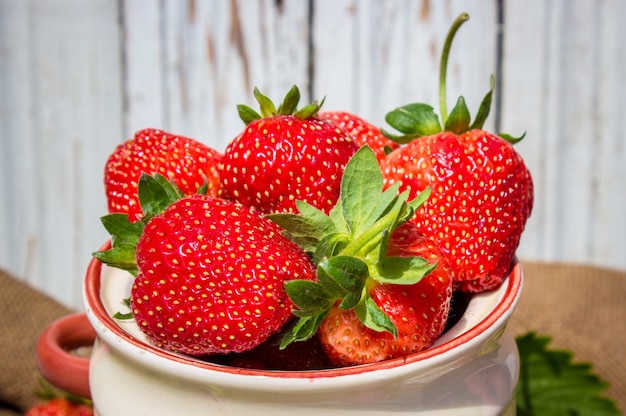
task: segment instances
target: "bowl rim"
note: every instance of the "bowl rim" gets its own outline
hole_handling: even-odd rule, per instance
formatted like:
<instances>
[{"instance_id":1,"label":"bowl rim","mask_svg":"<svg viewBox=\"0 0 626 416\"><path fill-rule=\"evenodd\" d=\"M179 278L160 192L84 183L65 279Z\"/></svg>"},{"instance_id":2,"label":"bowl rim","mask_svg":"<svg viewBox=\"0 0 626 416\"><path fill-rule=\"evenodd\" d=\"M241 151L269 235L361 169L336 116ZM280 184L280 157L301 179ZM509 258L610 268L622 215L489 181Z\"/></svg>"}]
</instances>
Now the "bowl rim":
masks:
<instances>
[{"instance_id":1,"label":"bowl rim","mask_svg":"<svg viewBox=\"0 0 626 416\"><path fill-rule=\"evenodd\" d=\"M150 357L157 359L168 368L173 369L181 364L193 370L211 370L226 376L253 376L274 379L325 379L364 374L380 370L389 370L430 359L436 362L451 359L450 355L460 354L459 347L465 345L469 347L479 345L494 334L499 328L505 325L518 303L522 287L522 274L521 264L516 257L510 273L499 288L494 290L503 292L492 310L477 323L458 336L435 345L428 349L408 356L369 364L311 371L289 371L249 369L227 366L173 353L140 340L125 331L110 315L101 299L101 276L103 263L92 257L87 269L83 286L83 302L87 316L99 337L117 351L136 361L138 360L154 368L163 369L150 361ZM99 250L108 250L111 244L110 239ZM128 343L130 348L122 347L123 342ZM132 350L141 352L141 354L132 354ZM496 327L492 331L488 329Z\"/></svg>"}]
</instances>

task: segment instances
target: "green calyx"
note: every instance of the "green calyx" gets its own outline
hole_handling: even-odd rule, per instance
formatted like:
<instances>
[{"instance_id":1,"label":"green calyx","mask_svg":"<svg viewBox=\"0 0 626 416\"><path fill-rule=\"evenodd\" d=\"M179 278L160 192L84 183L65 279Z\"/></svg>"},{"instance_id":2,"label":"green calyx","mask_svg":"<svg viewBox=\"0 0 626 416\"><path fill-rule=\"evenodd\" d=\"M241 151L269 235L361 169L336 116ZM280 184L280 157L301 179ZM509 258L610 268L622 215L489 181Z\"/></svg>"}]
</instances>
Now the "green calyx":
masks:
<instances>
[{"instance_id":1,"label":"green calyx","mask_svg":"<svg viewBox=\"0 0 626 416\"><path fill-rule=\"evenodd\" d=\"M311 118L318 113L323 104L324 99L320 102L316 101L299 109L297 108L300 98L300 93L298 87L294 85L287 93L278 108L274 104L269 98L261 93L258 88L254 87L254 95L260 106L260 113L245 105L237 105L239 115L242 120L247 125L254 121L264 118L273 117L277 115L293 115L302 120Z\"/></svg>"},{"instance_id":2,"label":"green calyx","mask_svg":"<svg viewBox=\"0 0 626 416\"><path fill-rule=\"evenodd\" d=\"M433 135L445 131L460 134L473 129L482 129L490 111L495 83L495 77L491 76L489 90L482 100L477 113L473 121L463 96L459 97L449 115L447 109L446 84L448 59L453 39L459 29L469 18L469 14L464 12L458 16L450 28L445 40L440 61L439 84L439 100L441 121L430 104L414 103L399 107L387 113L385 119L388 124L402 134L397 134L381 129L382 133L388 138L400 144L406 144L420 137ZM521 141L525 134L517 138L500 132L499 136L512 143Z\"/></svg>"},{"instance_id":3,"label":"green calyx","mask_svg":"<svg viewBox=\"0 0 626 416\"><path fill-rule=\"evenodd\" d=\"M284 234L310 254L317 269L317 281L295 280L286 282L285 287L288 295L297 308L293 312L298 318L296 324L285 333L281 344L283 348L292 342L305 340L314 335L324 318L336 303L343 309L353 309L365 326L377 331L387 331L397 337L397 329L391 320L376 304L369 295L369 287L377 282L408 285L417 283L437 266L419 257L399 257L386 255L390 237L397 227L411 218L413 214L426 200L430 193L429 188L412 200L408 200L409 191L398 194L399 183L383 191L383 179L375 155L369 146L364 146L356 152L347 165L342 180L340 197L337 204L328 215L301 200L296 203L300 214L272 214L267 217L285 229Z\"/></svg>"},{"instance_id":4,"label":"green calyx","mask_svg":"<svg viewBox=\"0 0 626 416\"><path fill-rule=\"evenodd\" d=\"M138 198L144 215L139 221L131 222L127 214L121 213L109 214L101 217L101 223L111 236L111 249L93 252L93 257L110 266L126 270L135 276L138 272L136 261L136 246L145 226L154 216L159 214L170 205L185 196L177 186L162 175L157 173L153 176L143 173L140 177L138 184ZM198 193L206 195L207 181L198 189Z\"/></svg>"}]
</instances>

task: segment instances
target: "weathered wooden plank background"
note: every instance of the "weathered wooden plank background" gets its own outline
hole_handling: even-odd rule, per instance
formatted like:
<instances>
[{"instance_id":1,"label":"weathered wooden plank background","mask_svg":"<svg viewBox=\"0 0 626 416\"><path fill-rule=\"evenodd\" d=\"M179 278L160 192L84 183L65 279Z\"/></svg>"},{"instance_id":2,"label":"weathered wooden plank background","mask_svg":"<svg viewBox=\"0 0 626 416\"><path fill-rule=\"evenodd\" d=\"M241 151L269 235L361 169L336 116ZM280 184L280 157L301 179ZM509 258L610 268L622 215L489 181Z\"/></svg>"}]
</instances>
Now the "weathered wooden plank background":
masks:
<instances>
[{"instance_id":1,"label":"weathered wooden plank background","mask_svg":"<svg viewBox=\"0 0 626 416\"><path fill-rule=\"evenodd\" d=\"M81 307L81 280L91 253L107 238L97 218L106 212L101 178L104 161L114 146L141 128L151 126L194 137L220 150L243 128L234 108L237 103L253 104L252 88L256 86L273 98L280 99L292 84L299 84L308 99L326 97L326 108L351 110L382 126L386 110L414 101L437 103L437 82L440 48L450 23L461 11L468 11L472 19L462 27L453 46L449 72L449 102L462 92L474 111L486 91L491 73L498 76L498 96L488 128L528 135L518 147L534 175L537 201L518 254L521 258L590 263L626 269L626 151L620 123L626 108L626 87L623 82L626 53L620 30L626 15L626 2L619 0L442 1L422 0L230 0L172 2L129 0L0 0L0 265L70 306Z\"/></svg>"}]
</instances>

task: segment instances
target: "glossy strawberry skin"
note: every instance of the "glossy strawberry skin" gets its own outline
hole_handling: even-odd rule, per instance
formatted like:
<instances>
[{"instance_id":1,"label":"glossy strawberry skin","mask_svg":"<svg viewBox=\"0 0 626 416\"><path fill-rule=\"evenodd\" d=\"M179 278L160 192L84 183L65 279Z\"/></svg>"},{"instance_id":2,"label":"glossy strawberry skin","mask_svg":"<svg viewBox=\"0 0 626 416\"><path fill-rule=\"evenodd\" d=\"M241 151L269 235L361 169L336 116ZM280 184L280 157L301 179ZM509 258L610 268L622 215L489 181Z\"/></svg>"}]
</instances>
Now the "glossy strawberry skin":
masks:
<instances>
[{"instance_id":1,"label":"glossy strawberry skin","mask_svg":"<svg viewBox=\"0 0 626 416\"><path fill-rule=\"evenodd\" d=\"M413 195L429 186L433 189L429 200L417 211L413 219L422 233L436 242L448 259L456 287L468 292L480 292L497 288L509 273L520 238L533 206L533 186L531 176L521 157L506 140L482 130L471 130L460 135L447 132L419 138L390 154L381 165L386 186L398 181L402 182L401 190L410 188Z\"/></svg>"},{"instance_id":2,"label":"glossy strawberry skin","mask_svg":"<svg viewBox=\"0 0 626 416\"><path fill-rule=\"evenodd\" d=\"M148 222L137 244L137 264L140 271L131 291L131 307L138 326L157 346L194 356L243 351L253 348L279 330L291 317L292 304L284 290L284 281L291 278L310 279L315 278L315 270L303 251L281 235L280 230L275 224L245 207L228 201L202 195L195 195L179 200Z\"/></svg>"},{"instance_id":3,"label":"glossy strawberry skin","mask_svg":"<svg viewBox=\"0 0 626 416\"><path fill-rule=\"evenodd\" d=\"M105 190L109 213L128 213L131 220L141 219L142 213L137 196L139 176L144 172L148 174L159 173L171 180L187 195L194 194L206 179L208 187L207 194L215 196L219 193L220 185L219 174L217 166L221 154L215 150L191 138L175 135L156 129L144 129L137 132L134 137L118 145L109 157L105 165L104 178Z\"/></svg>"},{"instance_id":4,"label":"glossy strawberry skin","mask_svg":"<svg viewBox=\"0 0 626 416\"><path fill-rule=\"evenodd\" d=\"M65 398L55 398L32 407L25 413L25 416L93 416L93 407L89 405L74 403Z\"/></svg>"},{"instance_id":5,"label":"glossy strawberry skin","mask_svg":"<svg viewBox=\"0 0 626 416\"><path fill-rule=\"evenodd\" d=\"M408 222L400 226L394 233L386 254L396 256L421 256L431 263L438 262L437 268L415 285L374 284L370 289L370 295L380 309L388 315L398 329L397 339L390 332L378 332L365 327L358 318L354 310L344 310L337 307L332 308L320 327L319 332L320 339L331 362L337 366L345 366L371 363L404 356L421 351L431 346L444 330L450 309L450 303L452 296L452 280L446 260L434 242L426 238L418 232L415 224Z\"/></svg>"},{"instance_id":6,"label":"glossy strawberry skin","mask_svg":"<svg viewBox=\"0 0 626 416\"><path fill-rule=\"evenodd\" d=\"M328 213L338 199L342 174L346 164L358 148L346 132L334 124L314 117L304 120L292 115L277 115L251 122L242 133L229 144L224 153L220 166L220 174L225 197L256 208L265 213L294 212L296 200L304 201Z\"/></svg>"},{"instance_id":7,"label":"glossy strawberry skin","mask_svg":"<svg viewBox=\"0 0 626 416\"><path fill-rule=\"evenodd\" d=\"M366 145L370 146L374 152L379 163L386 157L387 153L399 147L399 145L385 137L379 128L362 118L352 113L341 111L326 111L318 114L319 118L329 120L334 122L344 129L354 140L358 147Z\"/></svg>"}]
</instances>

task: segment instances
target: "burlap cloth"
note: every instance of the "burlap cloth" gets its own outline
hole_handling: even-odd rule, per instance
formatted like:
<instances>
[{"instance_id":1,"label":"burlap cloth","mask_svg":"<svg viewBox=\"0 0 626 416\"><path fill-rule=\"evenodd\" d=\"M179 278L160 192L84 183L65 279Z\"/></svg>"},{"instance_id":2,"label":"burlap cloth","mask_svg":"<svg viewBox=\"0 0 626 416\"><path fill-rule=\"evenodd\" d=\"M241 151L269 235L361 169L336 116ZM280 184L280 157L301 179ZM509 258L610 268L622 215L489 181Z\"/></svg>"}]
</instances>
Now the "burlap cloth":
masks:
<instances>
[{"instance_id":1,"label":"burlap cloth","mask_svg":"<svg viewBox=\"0 0 626 416\"><path fill-rule=\"evenodd\" d=\"M609 394L623 411L626 406L626 304L623 300L626 293L626 273L594 267L562 264L523 262L525 281L521 300L509 326L516 336L532 330L540 334L553 337L552 347L573 350L576 361L592 362L597 374L611 384ZM34 357L35 345L38 336L49 323L71 311L48 297L0 270L0 328L3 336L0 348L0 416L21 414L38 400L34 393L37 389L39 376Z\"/></svg>"}]
</instances>

